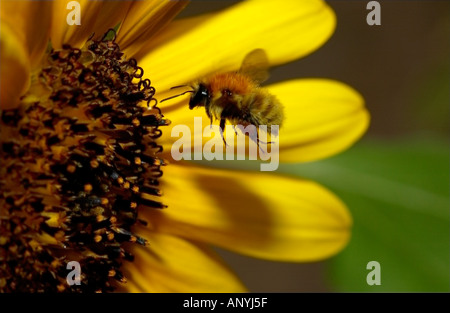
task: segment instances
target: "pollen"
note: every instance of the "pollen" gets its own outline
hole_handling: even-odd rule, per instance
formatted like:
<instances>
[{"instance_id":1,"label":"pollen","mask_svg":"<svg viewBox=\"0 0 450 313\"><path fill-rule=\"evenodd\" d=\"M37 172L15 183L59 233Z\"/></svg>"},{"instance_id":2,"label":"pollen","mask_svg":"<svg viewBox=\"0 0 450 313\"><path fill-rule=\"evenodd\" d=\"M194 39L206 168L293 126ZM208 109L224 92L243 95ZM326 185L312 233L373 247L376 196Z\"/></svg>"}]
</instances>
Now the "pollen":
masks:
<instances>
[{"instance_id":1,"label":"pollen","mask_svg":"<svg viewBox=\"0 0 450 313\"><path fill-rule=\"evenodd\" d=\"M105 217L101 215L97 215L96 217L96 221L99 222L103 222L101 221L105 220Z\"/></svg>"},{"instance_id":2,"label":"pollen","mask_svg":"<svg viewBox=\"0 0 450 313\"><path fill-rule=\"evenodd\" d=\"M154 162L163 148L157 142L162 133L159 127L170 123L156 106L155 90L135 59L126 59L114 39L106 35L100 39L90 39L81 50L65 44L60 50L50 50L40 70L32 74L30 90L22 97L20 108L0 111L0 292L108 292L127 282L121 264L135 259L129 250L131 244L146 245L148 241L134 232L135 225L147 223L140 216L143 210L159 209L166 206L154 197L159 195L159 182L165 162ZM81 285L70 285L65 281L69 272L66 267L69 261L78 261L82 272Z\"/></svg>"},{"instance_id":3,"label":"pollen","mask_svg":"<svg viewBox=\"0 0 450 313\"><path fill-rule=\"evenodd\" d=\"M114 239L114 233L111 232L107 234L108 241L109 239L110 241Z\"/></svg>"},{"instance_id":4,"label":"pollen","mask_svg":"<svg viewBox=\"0 0 450 313\"><path fill-rule=\"evenodd\" d=\"M74 173L76 171L76 167L74 165L70 164L67 166L67 171L70 173Z\"/></svg>"},{"instance_id":5,"label":"pollen","mask_svg":"<svg viewBox=\"0 0 450 313\"><path fill-rule=\"evenodd\" d=\"M136 118L132 120L133 125L137 127L138 125L139 127L140 123L139 119Z\"/></svg>"}]
</instances>

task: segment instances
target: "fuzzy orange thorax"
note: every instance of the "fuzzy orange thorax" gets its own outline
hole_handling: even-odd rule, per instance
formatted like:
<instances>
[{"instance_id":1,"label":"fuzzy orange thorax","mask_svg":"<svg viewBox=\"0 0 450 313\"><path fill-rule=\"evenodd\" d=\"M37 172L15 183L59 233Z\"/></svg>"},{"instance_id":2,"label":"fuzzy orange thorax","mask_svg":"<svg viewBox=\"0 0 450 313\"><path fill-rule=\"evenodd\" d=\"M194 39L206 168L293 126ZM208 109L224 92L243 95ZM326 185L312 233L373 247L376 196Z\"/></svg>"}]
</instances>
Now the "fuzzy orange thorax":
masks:
<instances>
[{"instance_id":1,"label":"fuzzy orange thorax","mask_svg":"<svg viewBox=\"0 0 450 313\"><path fill-rule=\"evenodd\" d=\"M209 82L211 90L214 93L219 92L224 89L227 89L234 93L239 94L246 94L258 86L247 76L239 73L222 73L214 75L209 78Z\"/></svg>"}]
</instances>

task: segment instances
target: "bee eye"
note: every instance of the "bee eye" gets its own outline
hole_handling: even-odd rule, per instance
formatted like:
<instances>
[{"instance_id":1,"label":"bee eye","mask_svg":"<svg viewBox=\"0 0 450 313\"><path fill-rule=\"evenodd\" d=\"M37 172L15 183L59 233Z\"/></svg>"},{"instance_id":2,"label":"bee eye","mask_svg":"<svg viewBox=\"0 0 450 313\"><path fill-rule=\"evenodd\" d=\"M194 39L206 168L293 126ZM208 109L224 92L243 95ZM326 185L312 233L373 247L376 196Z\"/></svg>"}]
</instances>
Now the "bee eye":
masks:
<instances>
[{"instance_id":1,"label":"bee eye","mask_svg":"<svg viewBox=\"0 0 450 313\"><path fill-rule=\"evenodd\" d=\"M209 91L208 90L205 85L201 84L200 85L198 89L198 90L191 99L189 105L190 109L191 109L197 106L204 106L208 104L210 99Z\"/></svg>"}]
</instances>

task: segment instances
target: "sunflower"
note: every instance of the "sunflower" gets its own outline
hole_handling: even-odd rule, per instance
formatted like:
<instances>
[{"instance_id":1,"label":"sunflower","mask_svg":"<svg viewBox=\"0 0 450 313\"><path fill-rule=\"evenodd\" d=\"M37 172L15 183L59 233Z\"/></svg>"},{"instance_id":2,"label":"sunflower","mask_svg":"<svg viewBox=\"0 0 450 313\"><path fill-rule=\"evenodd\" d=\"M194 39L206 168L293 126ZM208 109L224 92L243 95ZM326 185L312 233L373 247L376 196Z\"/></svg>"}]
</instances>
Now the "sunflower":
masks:
<instances>
[{"instance_id":1,"label":"sunflower","mask_svg":"<svg viewBox=\"0 0 450 313\"><path fill-rule=\"evenodd\" d=\"M270 260L300 262L320 260L337 254L350 238L351 218L345 205L333 194L314 182L277 174L214 168L187 162L170 162L171 126L182 124L192 126L194 116L202 116L206 127L207 117L203 110L187 110L185 97L158 105L158 100L169 94L169 88L215 72L236 70L247 52L259 47L266 51L272 66L298 59L320 47L331 35L335 26L334 12L320 0L297 1L251 0L239 3L223 11L184 19L172 20L187 3L183 1L99 1L79 0L81 25L67 25L68 1L2 1L1 6L0 187L0 292L87 291L206 292L239 292L247 289L212 249L217 246L242 254ZM348 85L326 79L299 79L266 86L284 104L286 120L280 132L280 162L300 162L317 160L345 150L365 132L369 118L362 97ZM81 284L67 285L67 265L72 260L81 265Z\"/></svg>"}]
</instances>

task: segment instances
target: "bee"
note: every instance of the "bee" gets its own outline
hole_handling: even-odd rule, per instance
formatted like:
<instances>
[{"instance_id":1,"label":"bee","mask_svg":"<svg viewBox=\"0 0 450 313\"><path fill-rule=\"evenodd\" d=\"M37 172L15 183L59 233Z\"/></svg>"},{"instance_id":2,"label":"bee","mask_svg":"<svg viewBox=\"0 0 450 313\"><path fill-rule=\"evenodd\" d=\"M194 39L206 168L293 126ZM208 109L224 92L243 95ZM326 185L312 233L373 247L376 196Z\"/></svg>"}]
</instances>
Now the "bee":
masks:
<instances>
[{"instance_id":1,"label":"bee","mask_svg":"<svg viewBox=\"0 0 450 313\"><path fill-rule=\"evenodd\" d=\"M204 107L207 115L211 121L211 125L214 119L220 121L220 127L223 141L226 144L223 134L224 127L227 121L233 125L241 125L245 127L249 125L254 125L258 129L260 125L267 125L267 134L271 134L271 125L277 125L281 127L284 118L283 107L277 98L265 89L260 87L260 84L268 78L268 72L269 64L267 56L264 50L260 49L256 49L246 55L239 70L235 72L217 73L197 80L189 84L172 87L171 89L182 87L190 87L192 89L171 97L162 100L161 102L183 95L187 93L192 93L189 103L189 107L191 110L197 107ZM257 132L257 142L259 143L259 133Z\"/></svg>"}]
</instances>

